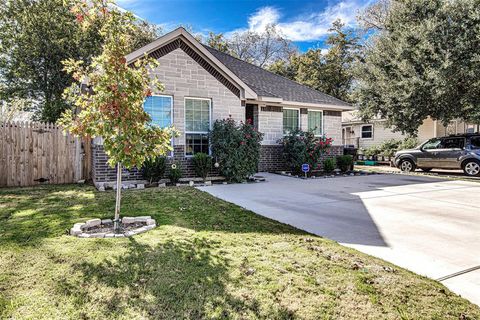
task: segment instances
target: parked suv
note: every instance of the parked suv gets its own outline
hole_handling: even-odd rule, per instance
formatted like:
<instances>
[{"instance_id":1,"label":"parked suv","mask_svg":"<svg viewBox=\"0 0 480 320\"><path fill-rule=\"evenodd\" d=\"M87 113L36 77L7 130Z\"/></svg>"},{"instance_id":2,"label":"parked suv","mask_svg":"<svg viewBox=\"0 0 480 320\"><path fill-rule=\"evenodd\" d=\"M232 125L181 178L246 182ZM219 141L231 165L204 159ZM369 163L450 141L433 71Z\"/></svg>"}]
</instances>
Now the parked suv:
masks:
<instances>
[{"instance_id":1,"label":"parked suv","mask_svg":"<svg viewBox=\"0 0 480 320\"><path fill-rule=\"evenodd\" d=\"M417 168L429 172L432 168L451 169L462 169L467 176L480 176L480 133L475 134L470 134L454 135L443 137L430 139L414 149L404 150L398 151L395 155L394 162L395 166L405 172L409 172L413 171Z\"/></svg>"}]
</instances>

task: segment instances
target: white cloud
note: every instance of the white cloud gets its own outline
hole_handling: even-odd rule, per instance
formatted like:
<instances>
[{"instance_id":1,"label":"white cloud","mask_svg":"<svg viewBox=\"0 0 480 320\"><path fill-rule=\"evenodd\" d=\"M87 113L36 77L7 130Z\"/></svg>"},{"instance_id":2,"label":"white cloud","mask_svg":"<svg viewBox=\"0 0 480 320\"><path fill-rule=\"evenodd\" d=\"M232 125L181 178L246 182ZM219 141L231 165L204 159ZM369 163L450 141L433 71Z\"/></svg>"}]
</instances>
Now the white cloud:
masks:
<instances>
[{"instance_id":1,"label":"white cloud","mask_svg":"<svg viewBox=\"0 0 480 320\"><path fill-rule=\"evenodd\" d=\"M285 37L293 41L311 41L320 40L328 34L328 30L336 19L340 19L347 27L355 27L356 23L356 17L359 11L366 7L372 1L350 0L344 0L325 7L322 11L303 16L299 16L287 21L282 21L282 17L281 13L277 8L269 6L261 8L251 15L248 20L248 29L254 31L260 32L264 30L266 25L271 24L276 24ZM245 31L245 29L238 29L228 33L227 36L235 32Z\"/></svg>"},{"instance_id":2,"label":"white cloud","mask_svg":"<svg viewBox=\"0 0 480 320\"><path fill-rule=\"evenodd\" d=\"M248 20L249 29L257 31L261 31L265 30L266 26L270 24L276 24L280 18L280 13L276 8L272 7L264 7L259 9L256 13L250 16Z\"/></svg>"}]
</instances>

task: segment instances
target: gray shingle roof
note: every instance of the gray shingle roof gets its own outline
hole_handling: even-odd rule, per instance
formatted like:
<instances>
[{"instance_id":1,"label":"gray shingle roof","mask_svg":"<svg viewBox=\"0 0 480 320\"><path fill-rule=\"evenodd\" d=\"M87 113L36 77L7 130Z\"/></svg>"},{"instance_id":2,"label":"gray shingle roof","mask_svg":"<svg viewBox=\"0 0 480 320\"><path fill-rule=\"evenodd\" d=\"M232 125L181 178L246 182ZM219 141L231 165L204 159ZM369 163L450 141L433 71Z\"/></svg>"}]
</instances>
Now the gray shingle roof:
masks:
<instances>
[{"instance_id":1,"label":"gray shingle roof","mask_svg":"<svg viewBox=\"0 0 480 320\"><path fill-rule=\"evenodd\" d=\"M343 101L321 92L300 84L296 82L270 72L262 68L246 62L212 48L208 46L204 45L204 47L246 84L260 96L282 98L283 100L307 103L322 104L326 104L344 107L352 106Z\"/></svg>"}]
</instances>

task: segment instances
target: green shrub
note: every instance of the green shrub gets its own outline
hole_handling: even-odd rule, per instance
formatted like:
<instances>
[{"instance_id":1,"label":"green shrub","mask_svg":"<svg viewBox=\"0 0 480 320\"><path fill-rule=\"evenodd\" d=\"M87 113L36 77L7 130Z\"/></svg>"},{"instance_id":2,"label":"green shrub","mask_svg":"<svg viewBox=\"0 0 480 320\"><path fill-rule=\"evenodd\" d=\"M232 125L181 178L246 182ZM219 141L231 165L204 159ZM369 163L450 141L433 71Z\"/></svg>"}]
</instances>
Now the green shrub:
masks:
<instances>
[{"instance_id":1,"label":"green shrub","mask_svg":"<svg viewBox=\"0 0 480 320\"><path fill-rule=\"evenodd\" d=\"M380 144L369 148L365 150L363 154L367 156L384 155L384 156L393 157L396 152L400 150L409 149L415 148L418 144L418 140L413 137L408 137L402 140L393 139L387 140Z\"/></svg>"},{"instance_id":2,"label":"green shrub","mask_svg":"<svg viewBox=\"0 0 480 320\"><path fill-rule=\"evenodd\" d=\"M153 158L149 158L144 162L141 170L143 178L147 180L151 183L154 181L158 181L163 177L165 173L166 163L166 158L162 156L160 156Z\"/></svg>"},{"instance_id":3,"label":"green shrub","mask_svg":"<svg viewBox=\"0 0 480 320\"><path fill-rule=\"evenodd\" d=\"M400 140L392 139L391 139L383 142L379 147L380 154L382 154L385 156L389 157L393 157L396 151L398 151L399 145L400 147L401 142Z\"/></svg>"},{"instance_id":4,"label":"green shrub","mask_svg":"<svg viewBox=\"0 0 480 320\"><path fill-rule=\"evenodd\" d=\"M280 142L283 144L283 155L287 165L293 172L298 174L301 173L301 168L302 164L309 164L312 170L318 169L321 156L327 152L330 147L332 142L332 138L320 137L315 137L313 131L308 131L296 130L283 137Z\"/></svg>"},{"instance_id":5,"label":"green shrub","mask_svg":"<svg viewBox=\"0 0 480 320\"><path fill-rule=\"evenodd\" d=\"M336 161L337 165L342 172L345 172L350 170L352 166L353 162L353 157L350 155L340 155L342 156L337 156Z\"/></svg>"},{"instance_id":6,"label":"green shrub","mask_svg":"<svg viewBox=\"0 0 480 320\"><path fill-rule=\"evenodd\" d=\"M173 163L170 170L168 174L168 177L172 184L174 184L174 185L179 182L180 179L183 175L183 173L179 165L175 163Z\"/></svg>"},{"instance_id":7,"label":"green shrub","mask_svg":"<svg viewBox=\"0 0 480 320\"><path fill-rule=\"evenodd\" d=\"M364 150L364 155L368 157L375 156L381 154L381 148L380 150L379 146L372 146Z\"/></svg>"},{"instance_id":8,"label":"green shrub","mask_svg":"<svg viewBox=\"0 0 480 320\"><path fill-rule=\"evenodd\" d=\"M404 139L399 146L398 150L411 149L412 149L418 146L419 144L418 140L414 137L408 137Z\"/></svg>"},{"instance_id":9,"label":"green shrub","mask_svg":"<svg viewBox=\"0 0 480 320\"><path fill-rule=\"evenodd\" d=\"M214 157L219 164L219 168L220 174L224 176L228 181L237 182L245 181L249 176L257 172L258 164L260 156L260 145L263 135L256 130L250 123L241 122L237 124L231 117L230 119L216 120L211 131L210 136L212 151Z\"/></svg>"},{"instance_id":10,"label":"green shrub","mask_svg":"<svg viewBox=\"0 0 480 320\"><path fill-rule=\"evenodd\" d=\"M336 167L336 159L334 158L327 158L323 160L323 171L327 173L330 173L334 171Z\"/></svg>"},{"instance_id":11,"label":"green shrub","mask_svg":"<svg viewBox=\"0 0 480 320\"><path fill-rule=\"evenodd\" d=\"M208 155L204 153L196 153L193 158L192 160L194 168L196 175L200 177L205 181L212 166L212 158Z\"/></svg>"}]
</instances>

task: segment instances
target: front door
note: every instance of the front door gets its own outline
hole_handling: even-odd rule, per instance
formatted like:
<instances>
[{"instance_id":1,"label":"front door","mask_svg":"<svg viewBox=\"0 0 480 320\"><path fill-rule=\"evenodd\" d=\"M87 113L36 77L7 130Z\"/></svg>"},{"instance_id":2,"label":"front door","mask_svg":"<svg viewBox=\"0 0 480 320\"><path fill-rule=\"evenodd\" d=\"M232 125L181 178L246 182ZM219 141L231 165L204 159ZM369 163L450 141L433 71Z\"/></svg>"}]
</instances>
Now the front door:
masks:
<instances>
[{"instance_id":1,"label":"front door","mask_svg":"<svg viewBox=\"0 0 480 320\"><path fill-rule=\"evenodd\" d=\"M246 122L254 125L254 109L255 105L249 104L247 104L245 108L245 118Z\"/></svg>"}]
</instances>

